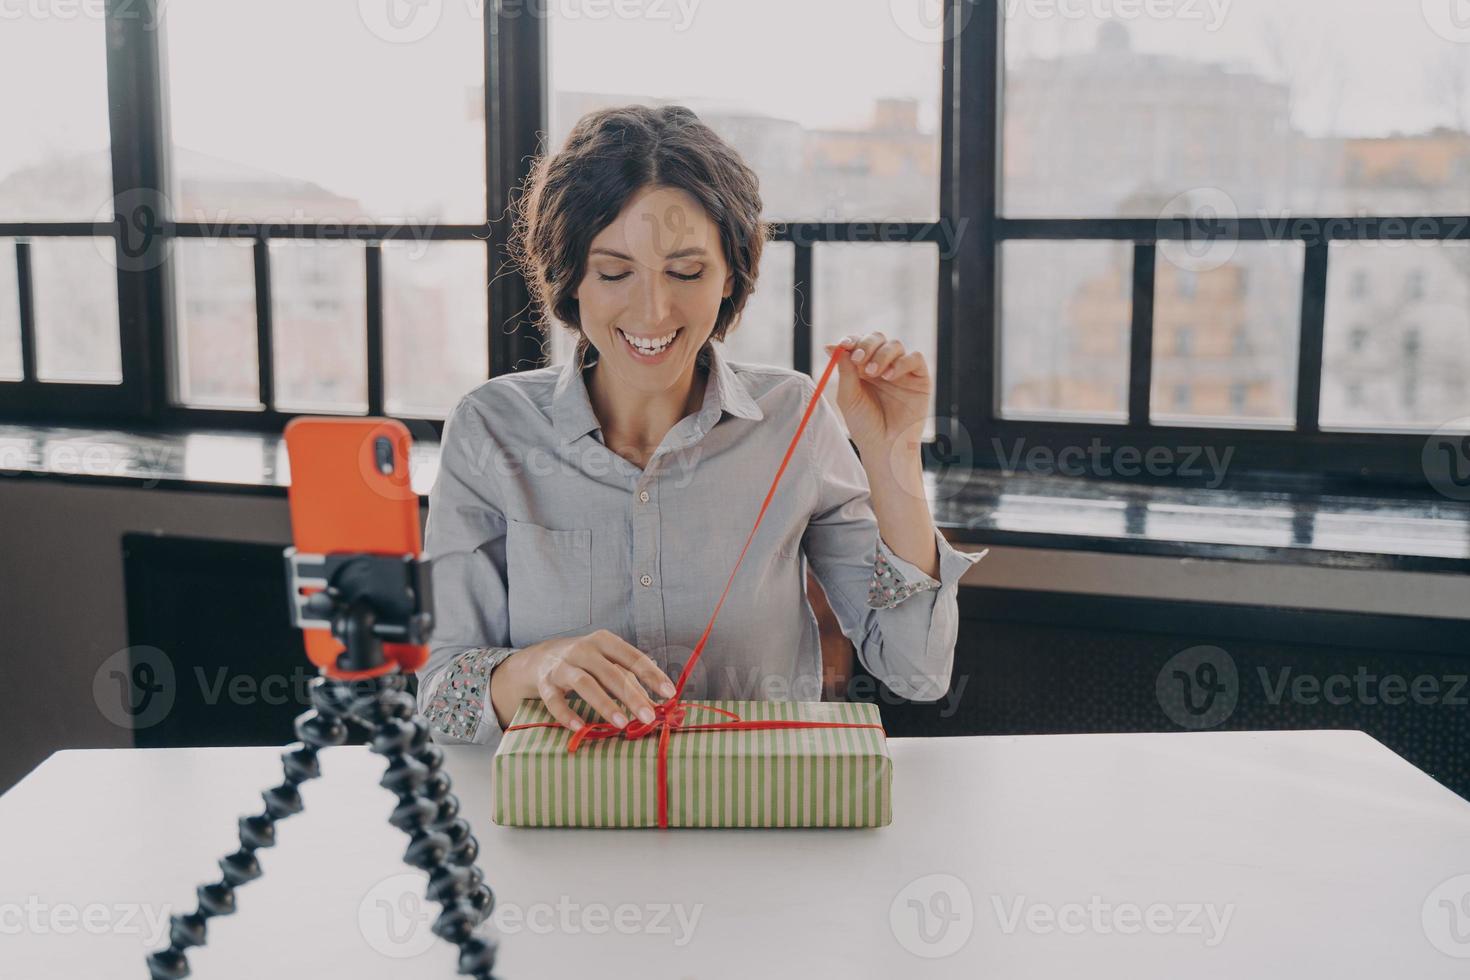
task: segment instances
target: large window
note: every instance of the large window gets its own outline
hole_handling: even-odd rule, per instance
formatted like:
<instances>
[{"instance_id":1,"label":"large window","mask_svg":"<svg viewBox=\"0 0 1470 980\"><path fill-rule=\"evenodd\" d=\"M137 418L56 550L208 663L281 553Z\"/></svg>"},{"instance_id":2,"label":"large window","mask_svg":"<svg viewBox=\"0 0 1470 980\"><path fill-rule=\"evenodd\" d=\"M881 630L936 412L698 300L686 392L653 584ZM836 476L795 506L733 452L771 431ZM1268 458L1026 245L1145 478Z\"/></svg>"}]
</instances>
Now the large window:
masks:
<instances>
[{"instance_id":1,"label":"large window","mask_svg":"<svg viewBox=\"0 0 1470 980\"><path fill-rule=\"evenodd\" d=\"M970 452L981 465L1007 466L1018 447L1211 447L1232 452L1234 472L1326 474L1422 484L1425 433L1466 426L1470 400L1470 76L1470 31L1446 5L1350 0L1237 0L1233 3L1071 4L997 0L896 0L886 3L707 0L702 4L363 4L317 9L281 0L246 5L177 0L55 18L34 7L0 28L0 83L35 97L0 102L0 416L277 429L295 412L378 413L435 421L486 375L563 361L572 346L564 329L546 346L529 325L526 286L503 263L507 206L534 153L557 148L586 111L613 104L687 104L730 141L759 174L767 218L778 224L745 315L725 344L731 358L819 371L825 342L876 328L923 352L936 372L933 452ZM219 70L225 50L247 50L269 70Z\"/></svg>"},{"instance_id":2,"label":"large window","mask_svg":"<svg viewBox=\"0 0 1470 980\"><path fill-rule=\"evenodd\" d=\"M0 379L16 382L86 383L112 385L122 380L118 300L111 238L92 238L88 223L110 219L113 193L104 30L102 19L73 10L69 17L38 4L29 13L0 20L0 107L0 222L70 222L69 235L36 239L0 233Z\"/></svg>"},{"instance_id":3,"label":"large window","mask_svg":"<svg viewBox=\"0 0 1470 980\"><path fill-rule=\"evenodd\" d=\"M1366 472L1418 481L1422 439L1392 435L1466 424L1470 398L1470 265L1466 264L1470 194L1470 30L1455 20L1451 4L1386 4L1362 0L1241 0L1225 5L1165 2L1146 5L1008 3L993 46L971 37L964 52L1001 65L996 193L998 316L981 313L981 344L1000 342L996 405L977 403L968 415L981 428L1033 434L1054 444L1085 443L1090 431L1148 447L1217 442L1260 468ZM999 15L991 5L976 4L977 16Z\"/></svg>"},{"instance_id":4,"label":"large window","mask_svg":"<svg viewBox=\"0 0 1470 980\"><path fill-rule=\"evenodd\" d=\"M305 5L289 0L227 5L200 0L175 0L167 5L165 72L171 140L171 206L176 219L203 227L203 237L185 242L186 254L174 265L177 288L177 399L185 406L339 412L376 410L414 417L442 417L462 394L487 375L487 268L485 248L473 242L434 242L427 234L438 226L479 226L486 218L484 71L482 24L466 4L447 4L420 28L408 20L373 19L374 5ZM261 393L254 263L239 234L273 224L287 226L268 242L270 391ZM291 71L221 73L217 53L227 49L251 50ZM382 353L382 377L369 380L369 305ZM379 226L395 235L380 249ZM378 272L369 297L369 261Z\"/></svg>"}]
</instances>

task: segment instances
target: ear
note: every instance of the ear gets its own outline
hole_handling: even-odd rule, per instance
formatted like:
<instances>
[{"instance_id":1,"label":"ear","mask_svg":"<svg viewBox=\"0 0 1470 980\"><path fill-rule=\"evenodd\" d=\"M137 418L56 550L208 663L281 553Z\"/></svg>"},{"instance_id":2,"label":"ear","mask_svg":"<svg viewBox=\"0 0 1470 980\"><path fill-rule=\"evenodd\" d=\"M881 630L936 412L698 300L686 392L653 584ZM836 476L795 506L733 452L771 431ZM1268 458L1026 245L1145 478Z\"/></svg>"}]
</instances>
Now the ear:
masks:
<instances>
[{"instance_id":1,"label":"ear","mask_svg":"<svg viewBox=\"0 0 1470 980\"><path fill-rule=\"evenodd\" d=\"M727 299L732 295L733 289L734 274L732 270L726 276L723 288L722 296Z\"/></svg>"}]
</instances>

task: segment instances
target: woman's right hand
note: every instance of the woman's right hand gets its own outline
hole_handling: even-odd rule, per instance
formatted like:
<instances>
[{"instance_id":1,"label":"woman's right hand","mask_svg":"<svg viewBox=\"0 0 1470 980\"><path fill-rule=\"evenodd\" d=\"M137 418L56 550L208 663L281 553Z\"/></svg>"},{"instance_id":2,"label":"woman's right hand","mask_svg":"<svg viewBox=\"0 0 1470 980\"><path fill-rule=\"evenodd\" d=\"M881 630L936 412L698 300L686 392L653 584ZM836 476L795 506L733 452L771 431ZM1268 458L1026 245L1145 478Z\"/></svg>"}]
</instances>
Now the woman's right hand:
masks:
<instances>
[{"instance_id":1,"label":"woman's right hand","mask_svg":"<svg viewBox=\"0 0 1470 980\"><path fill-rule=\"evenodd\" d=\"M604 629L586 635L551 639L520 649L496 666L490 677L491 702L503 728L509 724L522 700L539 696L557 722L574 731L584 722L568 705L567 694L576 693L604 719L621 728L629 722L625 710L646 723L654 721L653 704L648 691L656 691L665 698L676 693L673 683L651 658L612 632Z\"/></svg>"}]
</instances>

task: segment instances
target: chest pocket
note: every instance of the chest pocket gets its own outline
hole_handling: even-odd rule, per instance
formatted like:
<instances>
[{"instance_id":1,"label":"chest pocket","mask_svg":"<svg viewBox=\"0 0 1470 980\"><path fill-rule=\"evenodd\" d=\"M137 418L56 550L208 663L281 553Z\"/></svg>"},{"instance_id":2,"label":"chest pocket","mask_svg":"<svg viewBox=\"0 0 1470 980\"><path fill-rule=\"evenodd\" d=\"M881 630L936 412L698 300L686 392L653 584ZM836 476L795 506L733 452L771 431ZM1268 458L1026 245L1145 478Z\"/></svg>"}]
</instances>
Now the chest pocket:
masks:
<instances>
[{"instance_id":1,"label":"chest pocket","mask_svg":"<svg viewBox=\"0 0 1470 980\"><path fill-rule=\"evenodd\" d=\"M587 626L591 619L592 569L591 528L553 529L529 522L507 519L506 552L509 630L511 645L521 647L564 633L570 633Z\"/></svg>"}]
</instances>

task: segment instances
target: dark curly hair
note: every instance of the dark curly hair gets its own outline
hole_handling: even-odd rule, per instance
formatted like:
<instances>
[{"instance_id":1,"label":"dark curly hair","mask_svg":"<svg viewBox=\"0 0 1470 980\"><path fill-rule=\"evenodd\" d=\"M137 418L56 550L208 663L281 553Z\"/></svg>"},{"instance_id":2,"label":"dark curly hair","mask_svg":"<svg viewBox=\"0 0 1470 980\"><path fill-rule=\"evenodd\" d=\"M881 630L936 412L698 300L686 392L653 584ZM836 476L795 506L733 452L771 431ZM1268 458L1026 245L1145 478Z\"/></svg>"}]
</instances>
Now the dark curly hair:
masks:
<instances>
[{"instance_id":1,"label":"dark curly hair","mask_svg":"<svg viewBox=\"0 0 1470 980\"><path fill-rule=\"evenodd\" d=\"M571 295L584 276L590 244L597 234L611 224L636 192L651 186L681 188L697 199L720 232L725 260L734 277L730 297L722 298L712 338L723 341L739 317L755 285L764 244L772 230L763 220L758 178L737 152L688 108L678 104L654 108L632 105L595 110L579 119L559 153L537 156L512 207L514 218L508 249L511 260L529 284L536 309L535 324L549 341L552 318L578 333L575 359L582 364L590 344L581 326L579 302ZM700 351L700 363L707 363L707 350Z\"/></svg>"}]
</instances>

